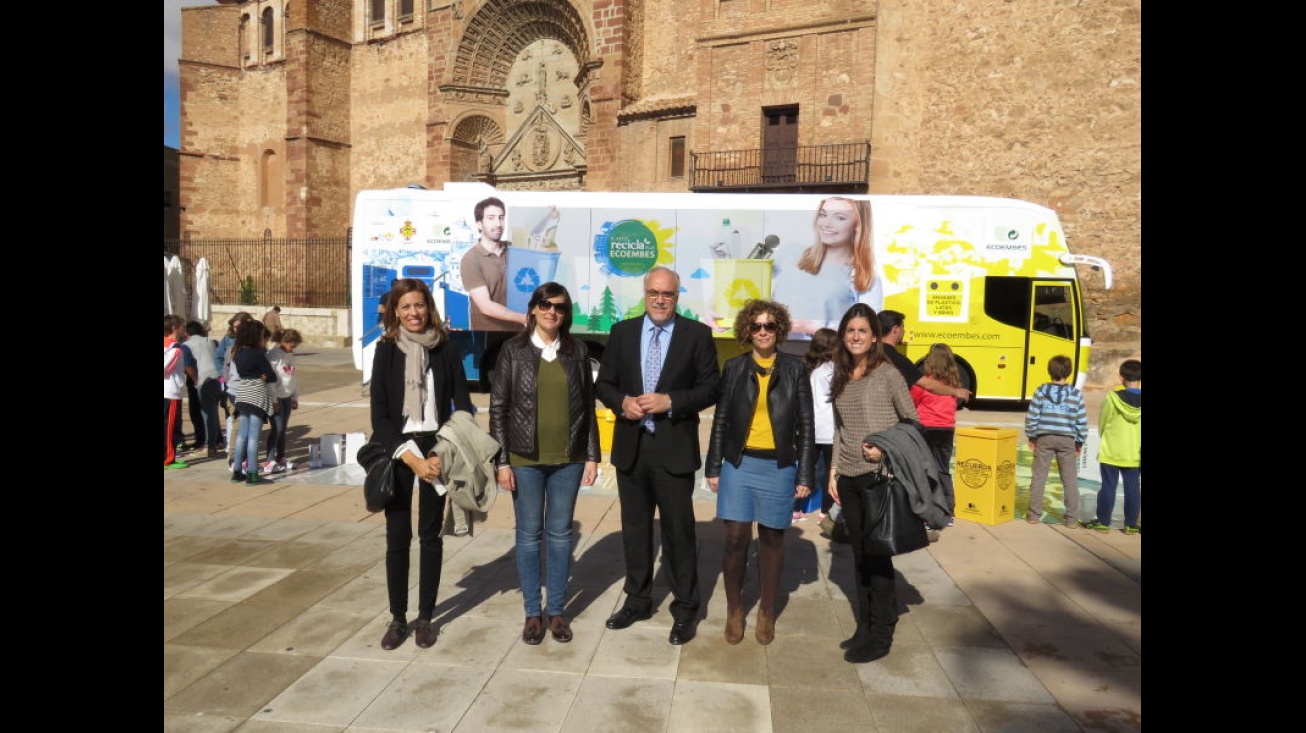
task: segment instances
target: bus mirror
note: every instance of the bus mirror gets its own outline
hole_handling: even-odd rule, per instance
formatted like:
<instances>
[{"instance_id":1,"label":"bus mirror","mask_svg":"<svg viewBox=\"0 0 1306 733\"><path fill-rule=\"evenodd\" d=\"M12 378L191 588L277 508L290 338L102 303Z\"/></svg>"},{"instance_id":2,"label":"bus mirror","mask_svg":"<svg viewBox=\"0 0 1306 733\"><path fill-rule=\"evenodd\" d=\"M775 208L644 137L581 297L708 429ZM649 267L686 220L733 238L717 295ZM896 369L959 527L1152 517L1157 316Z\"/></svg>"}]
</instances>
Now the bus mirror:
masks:
<instances>
[{"instance_id":1,"label":"bus mirror","mask_svg":"<svg viewBox=\"0 0 1306 733\"><path fill-rule=\"evenodd\" d=\"M1105 259L1089 255L1065 253L1060 256L1059 261L1065 265L1085 264L1102 271L1104 280L1104 290L1110 290L1113 282L1111 265Z\"/></svg>"}]
</instances>

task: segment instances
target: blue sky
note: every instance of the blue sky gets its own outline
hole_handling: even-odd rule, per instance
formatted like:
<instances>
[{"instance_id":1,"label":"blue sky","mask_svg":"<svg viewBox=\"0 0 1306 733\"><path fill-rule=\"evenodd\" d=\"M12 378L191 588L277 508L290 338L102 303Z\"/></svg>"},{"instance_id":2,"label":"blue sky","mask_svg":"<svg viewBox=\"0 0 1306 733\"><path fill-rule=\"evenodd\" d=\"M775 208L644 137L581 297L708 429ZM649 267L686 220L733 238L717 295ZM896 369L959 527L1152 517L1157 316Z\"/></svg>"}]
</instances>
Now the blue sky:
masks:
<instances>
[{"instance_id":1,"label":"blue sky","mask_svg":"<svg viewBox=\"0 0 1306 733\"><path fill-rule=\"evenodd\" d=\"M179 149L179 131L180 121L178 67L177 61L180 54L181 7L187 7L217 4L216 0L164 0L164 53L165 57L164 88L164 145Z\"/></svg>"}]
</instances>

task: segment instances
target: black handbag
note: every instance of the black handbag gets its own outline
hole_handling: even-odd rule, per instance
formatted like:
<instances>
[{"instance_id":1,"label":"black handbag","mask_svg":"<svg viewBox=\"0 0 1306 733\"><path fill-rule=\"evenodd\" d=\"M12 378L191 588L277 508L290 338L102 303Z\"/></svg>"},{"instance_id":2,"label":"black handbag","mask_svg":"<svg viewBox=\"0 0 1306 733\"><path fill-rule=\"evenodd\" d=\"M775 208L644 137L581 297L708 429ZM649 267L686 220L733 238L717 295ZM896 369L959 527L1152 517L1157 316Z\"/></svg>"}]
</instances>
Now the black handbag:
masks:
<instances>
[{"instance_id":1,"label":"black handbag","mask_svg":"<svg viewBox=\"0 0 1306 733\"><path fill-rule=\"evenodd\" d=\"M364 496L366 509L373 513L383 511L395 496L395 483L398 479L394 461L385 446L376 442L370 442L358 449L357 460L366 470L364 486Z\"/></svg>"},{"instance_id":2,"label":"black handbag","mask_svg":"<svg viewBox=\"0 0 1306 733\"><path fill-rule=\"evenodd\" d=\"M915 551L928 546L930 542L925 522L914 513L905 487L899 479L891 478L877 489L873 490L886 492L883 501L877 503L878 515L869 516L867 532L863 547L868 554L890 557Z\"/></svg>"}]
</instances>

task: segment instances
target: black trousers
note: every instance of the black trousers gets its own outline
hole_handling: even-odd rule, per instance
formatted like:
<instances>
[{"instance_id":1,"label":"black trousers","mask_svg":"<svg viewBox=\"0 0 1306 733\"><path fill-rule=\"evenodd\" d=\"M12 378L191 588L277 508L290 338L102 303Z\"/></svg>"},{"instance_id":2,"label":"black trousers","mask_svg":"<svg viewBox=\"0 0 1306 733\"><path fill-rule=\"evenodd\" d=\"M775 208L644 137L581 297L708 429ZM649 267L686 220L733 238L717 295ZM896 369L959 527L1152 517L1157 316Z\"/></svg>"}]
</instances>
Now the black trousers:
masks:
<instances>
[{"instance_id":1,"label":"black trousers","mask_svg":"<svg viewBox=\"0 0 1306 733\"><path fill-rule=\"evenodd\" d=\"M872 554L866 551L865 537L871 528L872 517L882 516L882 505L887 499L887 483L878 473L851 477L839 476L838 488L853 554L855 575L857 579L857 625L868 630L873 643L884 645L891 643L898 616L897 612L895 571L891 557Z\"/></svg>"},{"instance_id":2,"label":"black trousers","mask_svg":"<svg viewBox=\"0 0 1306 733\"><path fill-rule=\"evenodd\" d=\"M386 550L385 563L390 610L393 618L406 618L409 594L410 547L413 535L412 507L414 472L400 460L395 467L397 479L395 497L384 511L386 522ZM431 620L436 602L443 558L443 541L441 533L447 496L440 496L433 485L422 480L418 485L419 588L418 617ZM436 440L434 434L415 439L424 456L434 447Z\"/></svg>"},{"instance_id":3,"label":"black trousers","mask_svg":"<svg viewBox=\"0 0 1306 733\"><path fill-rule=\"evenodd\" d=\"M675 621L693 621L697 616L701 602L697 571L696 519L693 508L694 473L672 473L666 469L658 434L641 430L638 455L631 470L616 473L622 522L622 536L626 570L624 607L643 614L652 610L651 590L654 573L654 544L653 525L655 510L660 520L662 552L673 599L669 610Z\"/></svg>"}]
</instances>

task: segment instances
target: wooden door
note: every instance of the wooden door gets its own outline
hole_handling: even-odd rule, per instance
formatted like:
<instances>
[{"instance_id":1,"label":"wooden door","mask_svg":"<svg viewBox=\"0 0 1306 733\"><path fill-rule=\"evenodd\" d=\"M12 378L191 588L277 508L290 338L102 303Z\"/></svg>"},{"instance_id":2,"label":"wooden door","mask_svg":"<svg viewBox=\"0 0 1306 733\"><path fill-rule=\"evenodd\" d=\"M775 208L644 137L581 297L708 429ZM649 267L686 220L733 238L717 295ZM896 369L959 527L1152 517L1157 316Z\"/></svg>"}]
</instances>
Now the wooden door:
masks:
<instances>
[{"instance_id":1,"label":"wooden door","mask_svg":"<svg viewBox=\"0 0 1306 733\"><path fill-rule=\"evenodd\" d=\"M795 106L765 110L762 158L762 183L790 183L796 180L795 171L798 130L799 108Z\"/></svg>"}]
</instances>

